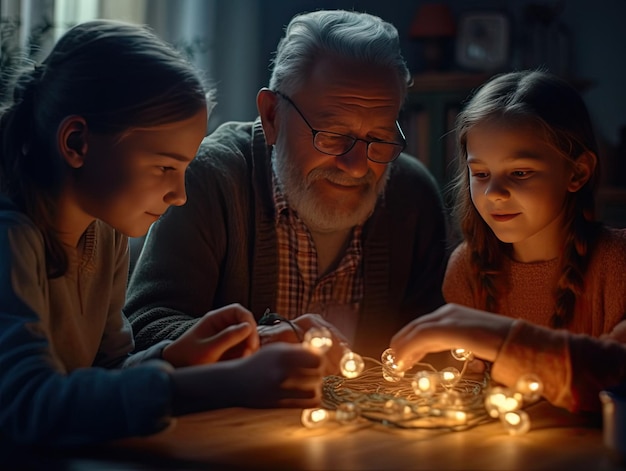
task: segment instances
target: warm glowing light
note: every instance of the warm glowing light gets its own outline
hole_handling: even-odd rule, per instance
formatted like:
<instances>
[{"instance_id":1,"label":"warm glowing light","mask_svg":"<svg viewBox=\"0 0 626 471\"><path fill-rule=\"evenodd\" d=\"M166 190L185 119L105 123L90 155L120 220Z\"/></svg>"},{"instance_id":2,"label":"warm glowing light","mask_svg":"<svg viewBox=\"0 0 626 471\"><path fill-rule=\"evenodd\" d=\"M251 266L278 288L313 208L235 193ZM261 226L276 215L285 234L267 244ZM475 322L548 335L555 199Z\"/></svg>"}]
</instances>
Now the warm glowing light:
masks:
<instances>
[{"instance_id":1,"label":"warm glowing light","mask_svg":"<svg viewBox=\"0 0 626 471\"><path fill-rule=\"evenodd\" d=\"M539 399L543 393L543 384L541 380L537 375L533 374L525 374L519 378L516 384L516 390L521 393L525 401L533 402Z\"/></svg>"},{"instance_id":2,"label":"warm glowing light","mask_svg":"<svg viewBox=\"0 0 626 471\"><path fill-rule=\"evenodd\" d=\"M516 435L523 434L528 432L530 428L530 420L528 415L525 411L521 410L516 410L507 412L501 415L501 420L508 432L512 435Z\"/></svg>"},{"instance_id":3,"label":"warm glowing light","mask_svg":"<svg viewBox=\"0 0 626 471\"><path fill-rule=\"evenodd\" d=\"M359 376L363 370L365 364L363 359L360 355L350 351L345 352L340 361L340 369L344 377L349 378L355 378Z\"/></svg>"},{"instance_id":4,"label":"warm glowing light","mask_svg":"<svg viewBox=\"0 0 626 471\"><path fill-rule=\"evenodd\" d=\"M463 401L459 392L454 390L449 390L441 393L437 399L437 403L443 407L449 407L458 408L463 406Z\"/></svg>"},{"instance_id":5,"label":"warm glowing light","mask_svg":"<svg viewBox=\"0 0 626 471\"><path fill-rule=\"evenodd\" d=\"M457 360L462 361L468 361L473 359L473 353L470 351L463 348L456 348L451 350L451 353L453 357Z\"/></svg>"},{"instance_id":6,"label":"warm glowing light","mask_svg":"<svg viewBox=\"0 0 626 471\"><path fill-rule=\"evenodd\" d=\"M335 415L337 422L344 424L348 424L354 422L359 418L360 414L360 409L355 403L349 402L341 403L337 408Z\"/></svg>"},{"instance_id":7,"label":"warm glowing light","mask_svg":"<svg viewBox=\"0 0 626 471\"><path fill-rule=\"evenodd\" d=\"M312 409L303 409L301 416L301 421L304 426L308 428L314 428L319 426L325 423L329 419L330 415L328 410L321 408L314 408Z\"/></svg>"},{"instance_id":8,"label":"warm glowing light","mask_svg":"<svg viewBox=\"0 0 626 471\"><path fill-rule=\"evenodd\" d=\"M465 424L467 421L467 412L462 410L450 409L446 409L444 412L444 416L449 419L455 424Z\"/></svg>"},{"instance_id":9,"label":"warm glowing light","mask_svg":"<svg viewBox=\"0 0 626 471\"><path fill-rule=\"evenodd\" d=\"M423 396L431 396L436 392L437 388L437 379L438 375L435 373L427 371L418 371L415 375L413 380L411 384L413 389L416 394Z\"/></svg>"},{"instance_id":10,"label":"warm glowing light","mask_svg":"<svg viewBox=\"0 0 626 471\"><path fill-rule=\"evenodd\" d=\"M447 367L439 372L441 384L446 387L450 387L456 384L460 377L460 373L458 369L454 367Z\"/></svg>"},{"instance_id":11,"label":"warm glowing light","mask_svg":"<svg viewBox=\"0 0 626 471\"><path fill-rule=\"evenodd\" d=\"M404 376L404 371L402 371L398 363L397 363L394 350L389 348L383 352L381 356L382 368L382 374L384 379L390 382L396 382L401 380Z\"/></svg>"},{"instance_id":12,"label":"warm glowing light","mask_svg":"<svg viewBox=\"0 0 626 471\"><path fill-rule=\"evenodd\" d=\"M520 393L512 391L508 388L498 386L492 388L485 399L485 408L491 417L496 418L507 412L516 410L520 408L522 404L522 397Z\"/></svg>"},{"instance_id":13,"label":"warm glowing light","mask_svg":"<svg viewBox=\"0 0 626 471\"><path fill-rule=\"evenodd\" d=\"M326 327L315 327L310 329L304 334L303 345L307 348L320 354L323 354L329 350L332 346L332 335Z\"/></svg>"},{"instance_id":14,"label":"warm glowing light","mask_svg":"<svg viewBox=\"0 0 626 471\"><path fill-rule=\"evenodd\" d=\"M397 398L393 398L386 401L383 407L384 412L388 415L397 418L405 416L409 416L411 413L411 408L405 400Z\"/></svg>"}]
</instances>

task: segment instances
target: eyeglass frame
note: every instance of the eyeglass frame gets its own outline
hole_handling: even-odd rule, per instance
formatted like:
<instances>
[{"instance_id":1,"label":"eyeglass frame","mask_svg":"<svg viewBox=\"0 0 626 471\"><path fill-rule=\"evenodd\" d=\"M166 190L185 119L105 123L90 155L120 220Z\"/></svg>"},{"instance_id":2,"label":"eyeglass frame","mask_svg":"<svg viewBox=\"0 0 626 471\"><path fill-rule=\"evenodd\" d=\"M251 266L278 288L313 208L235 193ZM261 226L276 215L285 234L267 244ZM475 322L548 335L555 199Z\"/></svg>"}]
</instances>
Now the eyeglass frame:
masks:
<instances>
[{"instance_id":1,"label":"eyeglass frame","mask_svg":"<svg viewBox=\"0 0 626 471\"><path fill-rule=\"evenodd\" d=\"M274 91L274 93L288 102L297 112L311 131L313 140L313 145L316 150L326 155L339 156L345 155L353 149L357 141L363 141L366 145L366 155L367 159L375 163L382 164L388 164L396 160L402 152L406 149L407 143L406 138L397 120L395 121L396 127L403 142L377 141L370 141L352 136L331 131L324 130L320 130L313 128L299 108L290 97L279 91ZM352 140L352 144L343 152L338 154L332 153L319 149L316 144L316 136L320 133L325 133L348 138ZM393 159L386 161L381 161L373 159L369 156L369 147L371 143L386 144L402 147Z\"/></svg>"}]
</instances>

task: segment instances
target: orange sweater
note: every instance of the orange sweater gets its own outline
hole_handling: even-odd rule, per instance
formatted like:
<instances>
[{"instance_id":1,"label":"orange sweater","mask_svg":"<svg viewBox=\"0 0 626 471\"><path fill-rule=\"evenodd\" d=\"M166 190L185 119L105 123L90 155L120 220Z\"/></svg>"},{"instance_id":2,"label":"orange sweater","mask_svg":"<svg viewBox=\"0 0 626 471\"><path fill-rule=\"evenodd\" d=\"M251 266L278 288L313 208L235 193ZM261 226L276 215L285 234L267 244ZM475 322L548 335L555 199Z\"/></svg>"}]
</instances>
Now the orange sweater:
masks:
<instances>
[{"instance_id":1,"label":"orange sweater","mask_svg":"<svg viewBox=\"0 0 626 471\"><path fill-rule=\"evenodd\" d=\"M626 321L620 324L626 313L626 230L607 228L602 234L590 261L586 276L583 296L579 300L569 332L537 329L536 325L547 327L554 308L553 292L558 274L559 259L542 262L524 263L507 260L506 269L510 290L502 297L500 313L526 322L516 322L493 367L493 379L511 386L524 372L534 372L544 380L545 397L555 404L574 411L599 409L597 391L626 380L626 372L622 374L623 367L612 366L617 358L626 358L626 345L620 345L615 340L626 341ZM470 276L466 244L461 244L450 257L442 290L446 301L481 309L476 302ZM589 337L599 337L604 335L615 339L601 341ZM573 336L570 332L587 335Z\"/></svg>"},{"instance_id":2,"label":"orange sweater","mask_svg":"<svg viewBox=\"0 0 626 471\"><path fill-rule=\"evenodd\" d=\"M492 377L496 382L513 387L520 376L527 373L536 373L541 379L544 386L543 396L554 405L565 408L573 412L598 411L601 406L598 395L601 390L610 388L626 383L626 345L609 337L597 338L583 334L576 334L563 330L546 329L523 321L517 321L513 326L492 367Z\"/></svg>"},{"instance_id":3,"label":"orange sweater","mask_svg":"<svg viewBox=\"0 0 626 471\"><path fill-rule=\"evenodd\" d=\"M572 324L567 330L597 336L611 331L626 313L626 229L617 229L607 228L601 235L590 261L585 281L584 294L579 300ZM554 311L554 301L553 292L558 276L559 258L543 262L524 263L507 260L503 277L507 275L510 288L500 301L501 308L498 313L511 317L522 319L538 325L549 326L549 321ZM485 309L477 304L470 280L473 275L469 271L467 246L463 243L455 249L449 260L443 285L443 292L446 302L465 305L478 309Z\"/></svg>"}]
</instances>

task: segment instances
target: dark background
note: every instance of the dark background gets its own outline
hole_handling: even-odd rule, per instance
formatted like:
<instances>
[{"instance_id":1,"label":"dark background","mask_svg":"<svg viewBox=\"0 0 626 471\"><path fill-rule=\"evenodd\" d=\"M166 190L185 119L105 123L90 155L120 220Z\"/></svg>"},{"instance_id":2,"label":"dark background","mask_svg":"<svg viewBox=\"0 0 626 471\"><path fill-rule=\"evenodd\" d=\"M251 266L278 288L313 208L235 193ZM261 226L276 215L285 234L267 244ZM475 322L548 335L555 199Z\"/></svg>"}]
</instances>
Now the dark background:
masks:
<instances>
[{"instance_id":1,"label":"dark background","mask_svg":"<svg viewBox=\"0 0 626 471\"><path fill-rule=\"evenodd\" d=\"M397 27L401 37L401 47L411 71L418 72L425 66L420 61L420 41L409 37L408 31L419 5L426 2L403 0L216 0L215 62L211 77L215 80L219 90L220 104L216 110L215 120L240 119L251 119L256 116L255 97L259 88L267 84L269 76L269 61L285 26L293 15L299 12L320 9L351 9L373 13L392 23ZM569 46L566 75L573 80L581 80L588 84L584 92L599 137L612 146L617 146L621 127L626 125L626 62L624 50L626 43L626 0L573 0L561 1L491 0L450 0L446 1L456 18L467 12L497 11L505 13L510 20L511 34L508 69L526 67L521 54L528 30L524 15L529 7L537 6L556 10L556 20L567 34ZM450 63L448 69L454 69L456 64Z\"/></svg>"}]
</instances>

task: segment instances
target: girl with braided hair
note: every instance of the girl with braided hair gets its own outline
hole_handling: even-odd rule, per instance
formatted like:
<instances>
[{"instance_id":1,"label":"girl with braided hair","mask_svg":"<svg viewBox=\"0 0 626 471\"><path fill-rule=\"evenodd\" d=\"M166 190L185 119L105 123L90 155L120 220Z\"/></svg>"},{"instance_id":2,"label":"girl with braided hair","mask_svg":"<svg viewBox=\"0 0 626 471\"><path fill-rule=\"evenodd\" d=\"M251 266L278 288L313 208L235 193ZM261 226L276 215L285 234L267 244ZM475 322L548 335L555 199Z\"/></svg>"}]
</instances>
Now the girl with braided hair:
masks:
<instances>
[{"instance_id":1,"label":"girl with braided hair","mask_svg":"<svg viewBox=\"0 0 626 471\"><path fill-rule=\"evenodd\" d=\"M561 328L594 336L610 333L626 314L626 231L607 227L594 219L595 189L599 174L597 146L588 111L580 94L566 82L544 71L533 70L506 73L492 78L473 95L457 118L458 172L453 184L456 202L455 211L464 238L450 258L443 286L445 301L509 316L551 328Z\"/></svg>"},{"instance_id":2,"label":"girl with braided hair","mask_svg":"<svg viewBox=\"0 0 626 471\"><path fill-rule=\"evenodd\" d=\"M414 320L397 332L390 342L399 363L406 369L429 353L461 347L472 351L477 359L491 363L491 379L512 388L523 374L536 374L544 384L543 397L551 403L575 412L600 410L599 392L626 382L626 241L626 231L604 226L594 218L594 191L599 173L597 148L588 111L579 93L567 83L544 71L509 72L492 78L473 95L457 118L458 172L453 187L456 192L456 213L464 239L449 258L443 289L447 304L430 314Z\"/></svg>"},{"instance_id":3,"label":"girl with braided hair","mask_svg":"<svg viewBox=\"0 0 626 471\"><path fill-rule=\"evenodd\" d=\"M224 407L310 407L320 404L323 358L299 345L273 344L261 349L253 313L235 303L203 314L199 322L175 340L166 340L136 353L130 324L122 311L129 271L128 237L141 236L171 206L180 206L186 202L185 173L204 137L211 100L196 69L146 27L98 19L78 25L67 31L41 65L22 72L15 85L13 99L0 110L0 433L3 443L75 445L155 433L166 427L178 415Z\"/></svg>"}]
</instances>

